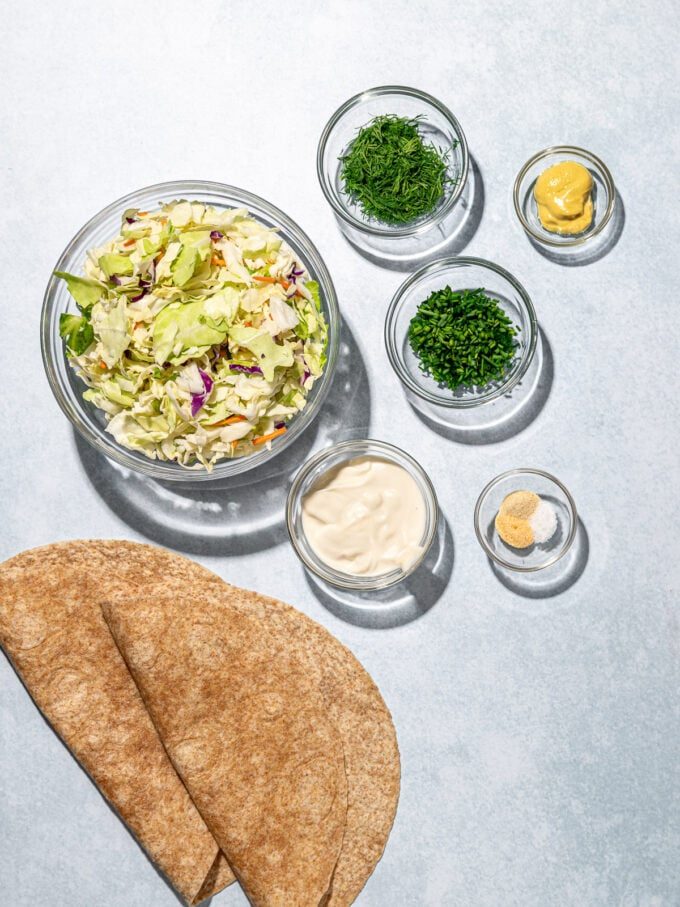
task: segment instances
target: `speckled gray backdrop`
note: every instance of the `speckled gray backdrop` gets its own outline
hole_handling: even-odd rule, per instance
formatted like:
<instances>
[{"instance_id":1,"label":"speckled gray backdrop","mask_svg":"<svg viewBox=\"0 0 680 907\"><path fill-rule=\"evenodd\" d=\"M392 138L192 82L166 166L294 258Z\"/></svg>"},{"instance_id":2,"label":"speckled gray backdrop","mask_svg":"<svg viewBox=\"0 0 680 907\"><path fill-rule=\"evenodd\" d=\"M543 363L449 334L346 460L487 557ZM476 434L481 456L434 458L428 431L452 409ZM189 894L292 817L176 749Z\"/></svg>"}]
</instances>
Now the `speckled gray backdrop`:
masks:
<instances>
[{"instance_id":1,"label":"speckled gray backdrop","mask_svg":"<svg viewBox=\"0 0 680 907\"><path fill-rule=\"evenodd\" d=\"M358 900L362 907L459 905L463 907L634 907L680 904L678 695L680 558L677 390L678 350L678 6L669 2L481 2L133 3L4 3L0 63L2 343L2 556L55 540L77 537L148 539L190 553L231 581L292 601L347 643L375 677L395 717L403 759L403 787L397 820L383 860ZM281 530L281 500L296 459L262 485L189 497L143 484L108 467L78 444L47 387L40 360L38 324L42 292L51 268L66 242L92 213L133 188L166 179L197 177L229 182L256 192L283 208L312 235L332 272L347 325L342 377L326 414L296 456L337 436L366 432L412 451L432 475L449 528L442 562L416 592L422 616L398 626L401 603L354 612L308 583ZM361 259L342 239L315 179L315 151L320 129L339 103L363 88L391 82L417 86L441 98L460 119L482 177L485 200L481 222L465 252L498 261L526 284L552 350L555 370L547 401L532 424L500 444L459 444L429 430L408 406L388 365L381 336L385 308L404 275ZM0 659L0 901L15 907L173 907L177 900L42 719L4 659ZM472 511L480 487L496 473L519 464L554 471L574 493L587 532L590 556L578 581L552 599L530 598L504 586L489 567L472 532ZM611 253L588 267L560 267L535 252L513 221L510 193L515 172L532 152L560 141L586 146L609 163L625 206L625 228ZM214 907L246 903L235 887L214 898Z\"/></svg>"}]
</instances>

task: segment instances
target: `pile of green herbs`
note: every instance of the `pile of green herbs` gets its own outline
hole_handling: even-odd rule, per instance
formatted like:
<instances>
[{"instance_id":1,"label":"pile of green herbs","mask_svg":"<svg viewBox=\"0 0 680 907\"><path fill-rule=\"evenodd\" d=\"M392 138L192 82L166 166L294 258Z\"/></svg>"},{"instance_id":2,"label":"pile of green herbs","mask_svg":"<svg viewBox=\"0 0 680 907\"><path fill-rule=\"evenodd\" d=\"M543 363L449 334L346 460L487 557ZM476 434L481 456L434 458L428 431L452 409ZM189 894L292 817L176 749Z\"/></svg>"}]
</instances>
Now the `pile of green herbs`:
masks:
<instances>
[{"instance_id":1,"label":"pile of green herbs","mask_svg":"<svg viewBox=\"0 0 680 907\"><path fill-rule=\"evenodd\" d=\"M518 344L516 339L517 329L497 301L487 295L483 289L467 289L457 292L447 286L433 292L418 308L409 325L408 336L411 347L418 359L422 370L443 386L455 391L468 387L480 387L502 378L514 360Z\"/></svg>"},{"instance_id":2,"label":"pile of green herbs","mask_svg":"<svg viewBox=\"0 0 680 907\"><path fill-rule=\"evenodd\" d=\"M345 191L354 204L358 204L366 216L387 224L397 225L410 222L433 211L444 194L445 187L456 181L447 175L447 161L450 150L445 153L423 140L419 130L419 118L406 118L393 115L381 115L360 129L346 154L339 159L342 163L341 178Z\"/></svg>"}]
</instances>

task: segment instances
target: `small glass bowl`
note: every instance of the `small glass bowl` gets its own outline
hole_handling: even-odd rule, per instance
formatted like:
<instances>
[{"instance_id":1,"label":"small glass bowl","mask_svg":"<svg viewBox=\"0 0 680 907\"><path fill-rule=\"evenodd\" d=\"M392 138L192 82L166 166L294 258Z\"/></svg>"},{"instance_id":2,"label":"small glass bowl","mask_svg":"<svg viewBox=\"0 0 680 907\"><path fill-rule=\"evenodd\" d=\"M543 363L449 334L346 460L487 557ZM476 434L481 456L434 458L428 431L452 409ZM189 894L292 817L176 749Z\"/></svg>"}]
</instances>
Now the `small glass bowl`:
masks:
<instances>
[{"instance_id":1,"label":"small glass bowl","mask_svg":"<svg viewBox=\"0 0 680 907\"><path fill-rule=\"evenodd\" d=\"M435 491L429 478L420 465L409 455L399 448L381 441L368 439L352 439L332 446L321 451L304 463L291 486L287 502L287 527L294 550L306 568L330 584L348 590L367 591L384 589L401 581L414 572L424 559L434 539L438 521L438 505ZM422 553L406 570L396 569L378 576L356 576L335 570L320 559L308 542L304 532L302 517L302 502L306 495L323 475L342 464L363 456L370 456L393 463L405 469L414 480L421 491L425 507L425 527L421 541Z\"/></svg>"},{"instance_id":2,"label":"small glass bowl","mask_svg":"<svg viewBox=\"0 0 680 907\"><path fill-rule=\"evenodd\" d=\"M567 248L582 245L602 232L611 219L615 207L616 191L612 177L606 165L592 153L579 147L563 145L551 147L537 153L526 162L515 179L513 194L515 212L526 233L539 244L555 248ZM541 224L534 195L534 189L538 176L549 167L564 161L574 161L589 170L593 179L593 219L589 228L576 236L562 235L546 230Z\"/></svg>"},{"instance_id":3,"label":"small glass bowl","mask_svg":"<svg viewBox=\"0 0 680 907\"><path fill-rule=\"evenodd\" d=\"M103 412L82 398L86 387L69 364L59 330L60 314L76 310L65 283L52 274L46 288L41 318L41 343L43 360L49 384L60 406L78 432L101 453L125 467L159 480L193 483L223 479L252 469L270 460L292 443L317 415L329 389L337 358L340 330L340 315L334 287L323 260L307 235L281 211L261 198L243 190L216 182L198 181L174 181L155 185L133 192L109 205L86 223L66 247L54 269L80 274L88 250L101 245L118 233L123 212L132 207L151 210L176 199L203 202L219 208L247 208L256 219L269 226L277 226L281 236L301 259L314 279L318 281L323 310L328 324L327 361L323 375L313 386L304 409L291 420L287 432L267 448L248 456L218 461L211 472L201 468L185 468L176 463L149 459L144 454L122 446L106 431L107 421Z\"/></svg>"},{"instance_id":4,"label":"small glass bowl","mask_svg":"<svg viewBox=\"0 0 680 907\"><path fill-rule=\"evenodd\" d=\"M340 227L351 242L361 249L395 259L425 254L448 239L447 223L463 192L468 177L469 159L466 139L458 121L444 105L429 94L404 86L384 86L368 90L349 99L333 115L322 132L317 151L317 172L323 193L336 214ZM359 130L378 116L387 114L419 119L419 130L425 140L448 152L447 176L451 179L434 211L406 224L392 225L367 217L359 204L353 202L344 189L341 177L342 164L340 158L347 153Z\"/></svg>"},{"instance_id":5,"label":"small glass bowl","mask_svg":"<svg viewBox=\"0 0 680 907\"><path fill-rule=\"evenodd\" d=\"M458 257L438 260L425 266L407 279L397 291L388 309L385 322L385 342L390 363L404 386L418 397L436 406L451 408L467 409L488 403L511 391L527 371L536 349L538 327L533 304L521 284L509 273L495 264L478 258ZM503 378L482 387L463 388L455 391L439 386L434 378L424 373L408 339L408 329L419 305L433 292L448 286L455 291L481 288L498 302L519 329L516 337L518 344L516 356Z\"/></svg>"},{"instance_id":6,"label":"small glass bowl","mask_svg":"<svg viewBox=\"0 0 680 907\"><path fill-rule=\"evenodd\" d=\"M573 498L565 486L554 476L538 469L520 468L505 472L488 483L478 498L474 514L474 525L477 538L487 556L501 566L513 571L528 573L539 571L554 564L567 553L575 538L578 522L576 507ZM541 544L536 543L525 549L516 549L503 542L495 528L495 519L502 502L507 495L520 490L534 492L553 506L557 516L557 528L551 539Z\"/></svg>"}]
</instances>

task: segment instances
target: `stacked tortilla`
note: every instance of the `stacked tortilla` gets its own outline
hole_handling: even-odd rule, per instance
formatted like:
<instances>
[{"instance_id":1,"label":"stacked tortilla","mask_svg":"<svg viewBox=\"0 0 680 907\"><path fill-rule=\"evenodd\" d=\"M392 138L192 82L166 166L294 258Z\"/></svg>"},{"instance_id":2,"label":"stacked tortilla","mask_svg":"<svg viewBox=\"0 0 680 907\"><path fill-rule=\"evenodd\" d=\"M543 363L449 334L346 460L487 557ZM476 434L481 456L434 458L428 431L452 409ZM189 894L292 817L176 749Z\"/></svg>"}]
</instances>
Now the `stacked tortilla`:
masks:
<instances>
[{"instance_id":1,"label":"stacked tortilla","mask_svg":"<svg viewBox=\"0 0 680 907\"><path fill-rule=\"evenodd\" d=\"M237 877L252 904L270 907L341 907L352 903L382 854L393 821L399 789L399 759L392 721L376 686L355 658L327 631L288 605L229 586L201 566L157 548L125 542L90 541L53 545L23 553L0 566L0 642L43 713L172 884L190 905L210 896Z\"/></svg>"}]
</instances>

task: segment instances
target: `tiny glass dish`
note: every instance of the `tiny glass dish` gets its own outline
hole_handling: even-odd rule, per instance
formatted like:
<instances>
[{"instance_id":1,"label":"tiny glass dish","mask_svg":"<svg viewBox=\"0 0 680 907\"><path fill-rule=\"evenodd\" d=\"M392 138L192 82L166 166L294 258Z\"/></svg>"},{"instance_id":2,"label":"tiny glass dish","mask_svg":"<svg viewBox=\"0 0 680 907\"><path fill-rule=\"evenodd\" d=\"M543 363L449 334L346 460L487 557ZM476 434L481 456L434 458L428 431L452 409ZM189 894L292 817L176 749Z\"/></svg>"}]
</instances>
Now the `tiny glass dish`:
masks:
<instances>
[{"instance_id":1,"label":"tiny glass dish","mask_svg":"<svg viewBox=\"0 0 680 907\"><path fill-rule=\"evenodd\" d=\"M568 552L576 535L578 519L575 503L569 491L555 476L541 470L528 468L519 468L502 473L487 484L477 500L474 515L474 527L477 538L486 555L497 564L512 571L530 573L544 569L554 564ZM545 543L534 543L526 548L514 548L501 539L495 525L495 520L502 503L509 494L518 491L532 491L553 507L557 520L557 526L552 536Z\"/></svg>"},{"instance_id":2,"label":"tiny glass dish","mask_svg":"<svg viewBox=\"0 0 680 907\"><path fill-rule=\"evenodd\" d=\"M575 146L562 145L547 148L532 156L524 165L515 179L513 191L513 203L518 220L528 236L537 243L557 251L581 246L600 234L609 223L614 212L616 192L612 177L607 167L597 156L586 150ZM572 161L581 165L589 171L593 180L592 200L593 204L593 220L587 229L576 235L561 234L547 230L540 221L534 193L535 184L541 173L551 166L567 161Z\"/></svg>"},{"instance_id":3,"label":"tiny glass dish","mask_svg":"<svg viewBox=\"0 0 680 907\"><path fill-rule=\"evenodd\" d=\"M422 400L437 407L466 410L491 402L504 395L508 395L526 373L536 348L538 329L534 307L525 289L511 274L496 264L478 258L457 257L433 261L409 277L397 291L388 308L385 323L385 341L390 364L405 388ZM511 319L517 330L515 357L501 379L480 387L460 387L454 391L438 384L434 378L424 372L409 342L409 326L419 307L432 292L448 287L455 291L479 288L496 301Z\"/></svg>"},{"instance_id":4,"label":"tiny glass dish","mask_svg":"<svg viewBox=\"0 0 680 907\"><path fill-rule=\"evenodd\" d=\"M459 203L466 187L469 167L468 147L462 128L452 113L439 101L430 95L412 88L400 86L382 86L365 91L349 99L333 114L322 132L317 151L317 172L322 191L334 211L341 229L349 241L362 250L393 261L426 254L446 242L458 227ZM367 216L360 205L345 191L342 178L342 157L347 154L360 129L382 114L417 119L419 132L426 143L433 145L445 154L447 182L440 200L432 211L410 222L398 224L388 224Z\"/></svg>"},{"instance_id":5,"label":"tiny glass dish","mask_svg":"<svg viewBox=\"0 0 680 907\"><path fill-rule=\"evenodd\" d=\"M400 582L415 571L424 559L435 537L439 510L435 491L429 478L421 466L408 454L395 446L378 440L366 439L351 439L322 450L305 462L295 478L288 495L286 517L288 531L293 548L305 567L325 582L344 589L358 591L371 591L384 589ZM425 512L425 523L422 537L419 544L422 550L417 558L405 569L398 568L380 575L360 576L338 571L321 560L309 543L304 530L302 508L304 498L331 470L366 455L401 467L412 477L422 495Z\"/></svg>"}]
</instances>

